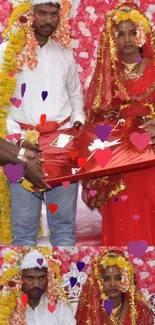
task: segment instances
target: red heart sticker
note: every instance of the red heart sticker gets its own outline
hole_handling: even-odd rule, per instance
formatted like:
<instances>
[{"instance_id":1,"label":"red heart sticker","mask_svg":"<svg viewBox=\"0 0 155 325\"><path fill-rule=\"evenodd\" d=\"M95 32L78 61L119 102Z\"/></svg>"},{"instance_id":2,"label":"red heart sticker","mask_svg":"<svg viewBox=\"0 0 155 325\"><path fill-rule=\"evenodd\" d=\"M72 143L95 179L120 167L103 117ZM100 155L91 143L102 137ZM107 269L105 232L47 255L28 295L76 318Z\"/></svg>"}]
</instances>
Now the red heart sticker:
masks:
<instances>
[{"instance_id":1,"label":"red heart sticker","mask_svg":"<svg viewBox=\"0 0 155 325\"><path fill-rule=\"evenodd\" d=\"M9 72L9 76L14 77L15 73L16 72Z\"/></svg>"},{"instance_id":2,"label":"red heart sticker","mask_svg":"<svg viewBox=\"0 0 155 325\"><path fill-rule=\"evenodd\" d=\"M79 156L79 152L76 150L70 150L69 153L70 158L73 160L74 160Z\"/></svg>"},{"instance_id":3,"label":"red heart sticker","mask_svg":"<svg viewBox=\"0 0 155 325\"><path fill-rule=\"evenodd\" d=\"M48 309L52 314L56 308L56 307L57 306L53 305L48 304Z\"/></svg>"},{"instance_id":4,"label":"red heart sticker","mask_svg":"<svg viewBox=\"0 0 155 325\"><path fill-rule=\"evenodd\" d=\"M17 99L13 101L15 102L11 103L17 108L19 108L22 102L22 100L21 99Z\"/></svg>"},{"instance_id":5,"label":"red heart sticker","mask_svg":"<svg viewBox=\"0 0 155 325\"><path fill-rule=\"evenodd\" d=\"M14 136L14 134L10 134L9 136L8 134L6 139L10 141L11 142L13 140Z\"/></svg>"},{"instance_id":6,"label":"red heart sticker","mask_svg":"<svg viewBox=\"0 0 155 325\"><path fill-rule=\"evenodd\" d=\"M126 98L126 94L122 93L119 93L119 99L120 97L121 101L124 101Z\"/></svg>"},{"instance_id":7,"label":"red heart sticker","mask_svg":"<svg viewBox=\"0 0 155 325\"><path fill-rule=\"evenodd\" d=\"M87 161L87 158L85 157L79 157L77 161L80 168L82 168L86 165Z\"/></svg>"},{"instance_id":8,"label":"red heart sticker","mask_svg":"<svg viewBox=\"0 0 155 325\"><path fill-rule=\"evenodd\" d=\"M58 205L56 204L50 204L49 203L48 208L53 215L58 209Z\"/></svg>"},{"instance_id":9,"label":"red heart sticker","mask_svg":"<svg viewBox=\"0 0 155 325\"><path fill-rule=\"evenodd\" d=\"M3 258L0 258L0 267L2 267L3 263Z\"/></svg>"},{"instance_id":10,"label":"red heart sticker","mask_svg":"<svg viewBox=\"0 0 155 325\"><path fill-rule=\"evenodd\" d=\"M13 135L16 140L19 141L21 137L21 135L22 134L18 133Z\"/></svg>"},{"instance_id":11,"label":"red heart sticker","mask_svg":"<svg viewBox=\"0 0 155 325\"><path fill-rule=\"evenodd\" d=\"M70 182L69 181L65 181L61 184L66 188L68 188L70 186Z\"/></svg>"},{"instance_id":12,"label":"red heart sticker","mask_svg":"<svg viewBox=\"0 0 155 325\"><path fill-rule=\"evenodd\" d=\"M23 305L25 306L23 307L26 307L28 300L28 295L25 293L23 293L21 297Z\"/></svg>"},{"instance_id":13,"label":"red heart sticker","mask_svg":"<svg viewBox=\"0 0 155 325\"><path fill-rule=\"evenodd\" d=\"M105 148L104 150L100 149L97 149L95 153L94 152L94 156L98 163L102 168L104 168L108 162L109 162L112 157L112 152L110 148Z\"/></svg>"},{"instance_id":14,"label":"red heart sticker","mask_svg":"<svg viewBox=\"0 0 155 325\"><path fill-rule=\"evenodd\" d=\"M40 119L40 123L42 127L45 123L46 121L46 114L41 114Z\"/></svg>"},{"instance_id":15,"label":"red heart sticker","mask_svg":"<svg viewBox=\"0 0 155 325\"><path fill-rule=\"evenodd\" d=\"M141 133L136 132L132 132L134 133L131 133L130 138L131 143L140 151L141 151L146 148L149 143L151 138L149 134L145 132L140 134Z\"/></svg>"}]
</instances>

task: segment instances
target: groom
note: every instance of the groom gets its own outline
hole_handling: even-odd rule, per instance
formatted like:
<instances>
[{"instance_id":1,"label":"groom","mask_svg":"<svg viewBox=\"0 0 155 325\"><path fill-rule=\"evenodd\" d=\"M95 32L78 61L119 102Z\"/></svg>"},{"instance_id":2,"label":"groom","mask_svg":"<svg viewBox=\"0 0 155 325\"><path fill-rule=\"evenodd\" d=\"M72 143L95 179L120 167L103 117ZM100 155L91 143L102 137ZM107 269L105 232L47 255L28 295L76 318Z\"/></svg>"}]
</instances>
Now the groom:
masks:
<instances>
[{"instance_id":1,"label":"groom","mask_svg":"<svg viewBox=\"0 0 155 325\"><path fill-rule=\"evenodd\" d=\"M70 49L63 48L60 44L51 39L51 36L58 26L60 22L59 13L61 6L61 0L32 0L31 2L34 9L34 16L35 20L33 26L35 34L35 38L38 44L35 49L38 62L36 68L30 70L25 63L23 67L23 71L15 75L17 81L16 94L16 98L20 98L20 92L21 84L26 83L26 91L19 109L12 106L8 120L8 133L22 133L23 137L20 143L20 147L33 150L37 153L37 147L24 139L25 131L32 128L40 123L40 116L46 112L46 120L49 124L53 121L60 122L64 122L70 115L70 120L62 127L65 128L73 127L77 128L84 124L83 99L81 88L76 65L73 55ZM61 246L75 246L75 223L77 203L78 183L71 183L68 189L61 186L55 187L45 192L48 225L50 230L50 241L52 245ZM16 184L10 183L11 201L11 216L13 241L12 245L27 245L32 246L37 244L37 235L39 227L39 221L42 202L42 197L40 192L37 196L32 193L25 190L21 184ZM51 203L57 207L56 213L51 213L48 207ZM41 93L46 91L48 95L45 101L41 101ZM20 0L12 0L15 6L23 2ZM2 47L0 47L0 52L2 51ZM3 50L5 44L3 43Z\"/></svg>"}]
</instances>

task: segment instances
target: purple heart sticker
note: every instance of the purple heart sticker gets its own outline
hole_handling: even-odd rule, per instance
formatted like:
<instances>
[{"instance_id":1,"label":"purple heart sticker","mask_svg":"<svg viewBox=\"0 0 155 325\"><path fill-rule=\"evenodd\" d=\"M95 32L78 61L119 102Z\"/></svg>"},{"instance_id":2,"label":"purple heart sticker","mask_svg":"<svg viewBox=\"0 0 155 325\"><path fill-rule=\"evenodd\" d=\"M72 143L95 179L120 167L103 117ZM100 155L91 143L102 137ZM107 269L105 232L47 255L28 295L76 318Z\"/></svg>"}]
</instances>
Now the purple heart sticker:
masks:
<instances>
[{"instance_id":1,"label":"purple heart sticker","mask_svg":"<svg viewBox=\"0 0 155 325\"><path fill-rule=\"evenodd\" d=\"M140 258L143 256L146 251L148 247L148 243L144 240L143 240L136 242L137 241L133 241L129 242L128 247L128 251L134 255L135 257Z\"/></svg>"},{"instance_id":2,"label":"purple heart sticker","mask_svg":"<svg viewBox=\"0 0 155 325\"><path fill-rule=\"evenodd\" d=\"M95 133L102 142L104 142L110 134L112 129L110 125L108 124L104 124L106 125L97 125L95 128Z\"/></svg>"},{"instance_id":3,"label":"purple heart sticker","mask_svg":"<svg viewBox=\"0 0 155 325\"><path fill-rule=\"evenodd\" d=\"M3 38L1 34L0 36L0 44L4 43L3 42Z\"/></svg>"},{"instance_id":4,"label":"purple heart sticker","mask_svg":"<svg viewBox=\"0 0 155 325\"><path fill-rule=\"evenodd\" d=\"M48 93L47 91L43 91L41 95L42 95L43 102L44 100L45 102L46 97L47 99Z\"/></svg>"},{"instance_id":5,"label":"purple heart sticker","mask_svg":"<svg viewBox=\"0 0 155 325\"><path fill-rule=\"evenodd\" d=\"M23 99L26 89L26 83L23 83L21 86L21 95Z\"/></svg>"},{"instance_id":6,"label":"purple heart sticker","mask_svg":"<svg viewBox=\"0 0 155 325\"><path fill-rule=\"evenodd\" d=\"M136 221L138 221L140 217L140 215L133 215L133 219Z\"/></svg>"},{"instance_id":7,"label":"purple heart sticker","mask_svg":"<svg viewBox=\"0 0 155 325\"><path fill-rule=\"evenodd\" d=\"M114 198L114 201L117 202L119 201L119 198Z\"/></svg>"},{"instance_id":8,"label":"purple heart sticker","mask_svg":"<svg viewBox=\"0 0 155 325\"><path fill-rule=\"evenodd\" d=\"M77 262L76 266L77 264L77 268L79 271L80 272L84 269L85 265L85 263L83 262Z\"/></svg>"},{"instance_id":9,"label":"purple heart sticker","mask_svg":"<svg viewBox=\"0 0 155 325\"><path fill-rule=\"evenodd\" d=\"M139 64L141 63L143 59L141 58L143 57L139 56L135 58L134 61Z\"/></svg>"},{"instance_id":10,"label":"purple heart sticker","mask_svg":"<svg viewBox=\"0 0 155 325\"><path fill-rule=\"evenodd\" d=\"M7 177L12 183L16 184L18 181L22 176L24 172L24 168L23 166L19 164L15 165L10 164L6 164L3 169L4 173Z\"/></svg>"},{"instance_id":11,"label":"purple heart sticker","mask_svg":"<svg viewBox=\"0 0 155 325\"><path fill-rule=\"evenodd\" d=\"M42 294L42 292L39 288L37 291L38 296L41 296Z\"/></svg>"},{"instance_id":12,"label":"purple heart sticker","mask_svg":"<svg viewBox=\"0 0 155 325\"><path fill-rule=\"evenodd\" d=\"M17 99L15 98L11 98L10 100L13 105L15 103Z\"/></svg>"},{"instance_id":13,"label":"purple heart sticker","mask_svg":"<svg viewBox=\"0 0 155 325\"><path fill-rule=\"evenodd\" d=\"M77 282L77 278L73 277L71 277L70 280L71 286L74 287Z\"/></svg>"},{"instance_id":14,"label":"purple heart sticker","mask_svg":"<svg viewBox=\"0 0 155 325\"><path fill-rule=\"evenodd\" d=\"M4 289L3 288L3 285L0 285L0 290Z\"/></svg>"},{"instance_id":15,"label":"purple heart sticker","mask_svg":"<svg viewBox=\"0 0 155 325\"><path fill-rule=\"evenodd\" d=\"M114 309L113 302L112 300L105 300L104 303L104 307L109 317L111 315L112 311L113 307Z\"/></svg>"},{"instance_id":16,"label":"purple heart sticker","mask_svg":"<svg viewBox=\"0 0 155 325\"><path fill-rule=\"evenodd\" d=\"M43 258L38 258L37 261L37 263L41 266L43 263Z\"/></svg>"}]
</instances>

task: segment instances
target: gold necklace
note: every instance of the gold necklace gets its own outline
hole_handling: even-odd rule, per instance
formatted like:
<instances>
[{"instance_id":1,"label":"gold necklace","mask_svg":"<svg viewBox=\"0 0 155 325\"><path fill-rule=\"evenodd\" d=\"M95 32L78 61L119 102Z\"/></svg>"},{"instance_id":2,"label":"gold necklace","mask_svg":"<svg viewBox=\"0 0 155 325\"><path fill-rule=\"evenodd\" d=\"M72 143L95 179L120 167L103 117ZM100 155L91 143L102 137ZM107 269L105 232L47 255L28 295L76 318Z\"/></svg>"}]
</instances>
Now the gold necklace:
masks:
<instances>
[{"instance_id":1,"label":"gold necklace","mask_svg":"<svg viewBox=\"0 0 155 325\"><path fill-rule=\"evenodd\" d=\"M119 306L116 308L112 310L112 313L115 315L122 305L122 301Z\"/></svg>"},{"instance_id":2,"label":"gold necklace","mask_svg":"<svg viewBox=\"0 0 155 325\"><path fill-rule=\"evenodd\" d=\"M131 73L133 69L137 64L136 62L134 63L126 63L123 61L122 60L123 65L128 69L125 69L125 71L128 75L129 74Z\"/></svg>"}]
</instances>

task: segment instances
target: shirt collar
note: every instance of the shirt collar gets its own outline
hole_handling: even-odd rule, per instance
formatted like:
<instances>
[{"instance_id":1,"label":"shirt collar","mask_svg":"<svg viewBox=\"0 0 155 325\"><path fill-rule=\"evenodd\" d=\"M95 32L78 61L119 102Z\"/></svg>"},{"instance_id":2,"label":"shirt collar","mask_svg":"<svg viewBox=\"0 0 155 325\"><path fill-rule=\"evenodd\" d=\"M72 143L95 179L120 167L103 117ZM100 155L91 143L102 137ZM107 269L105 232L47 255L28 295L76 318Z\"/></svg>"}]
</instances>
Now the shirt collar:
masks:
<instances>
[{"instance_id":1,"label":"shirt collar","mask_svg":"<svg viewBox=\"0 0 155 325\"><path fill-rule=\"evenodd\" d=\"M47 46L52 44L53 40L51 37L49 37L47 42L42 48L48 47ZM39 47L41 46L37 45L38 48L41 48Z\"/></svg>"}]
</instances>

